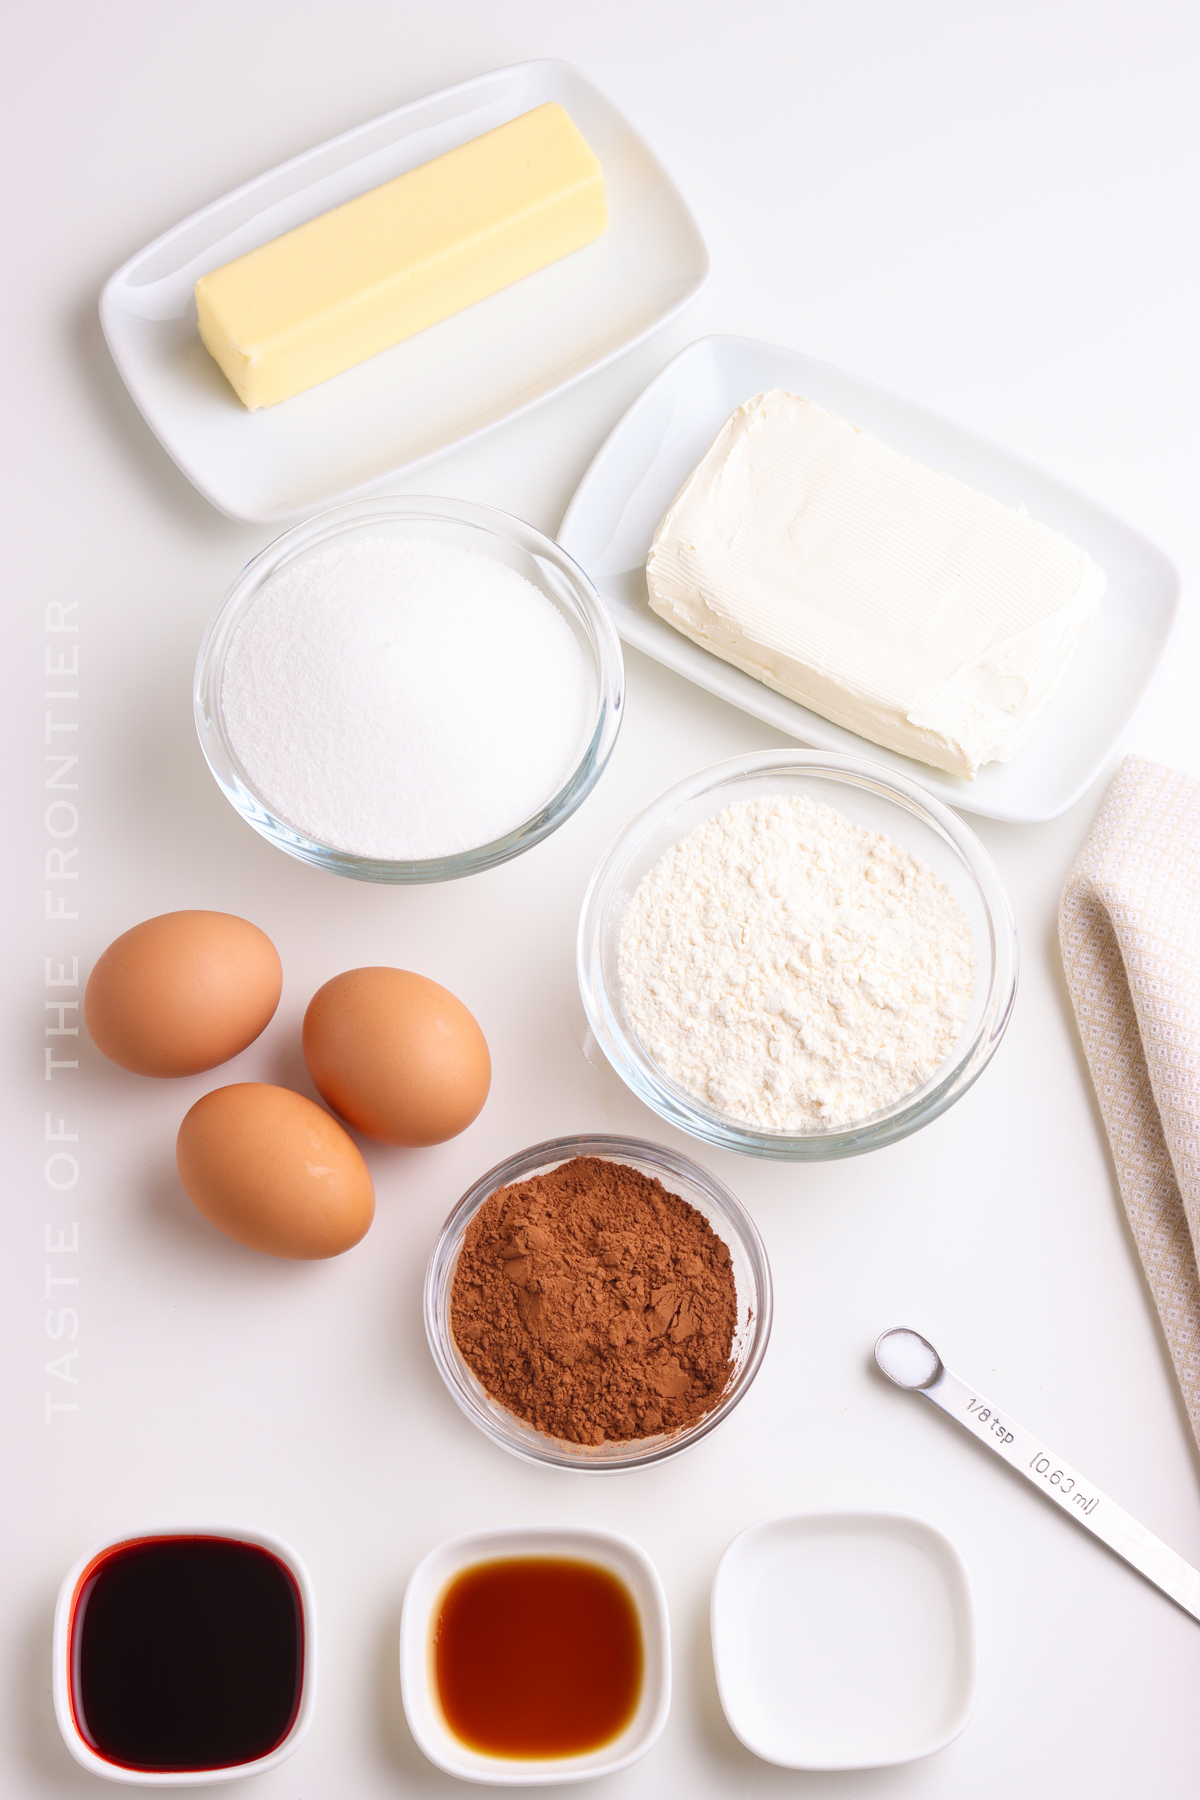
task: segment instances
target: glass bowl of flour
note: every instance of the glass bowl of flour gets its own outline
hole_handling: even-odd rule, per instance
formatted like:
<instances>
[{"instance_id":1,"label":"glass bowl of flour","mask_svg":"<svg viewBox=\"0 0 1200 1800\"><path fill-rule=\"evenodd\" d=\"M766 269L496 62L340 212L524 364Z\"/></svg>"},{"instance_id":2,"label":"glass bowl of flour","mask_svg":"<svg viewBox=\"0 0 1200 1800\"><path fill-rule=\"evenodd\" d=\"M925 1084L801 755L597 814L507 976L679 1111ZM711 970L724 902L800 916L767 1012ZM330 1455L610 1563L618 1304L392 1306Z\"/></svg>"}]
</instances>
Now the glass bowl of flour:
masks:
<instances>
[{"instance_id":1,"label":"glass bowl of flour","mask_svg":"<svg viewBox=\"0 0 1200 1800\"><path fill-rule=\"evenodd\" d=\"M208 765L230 802L259 833L295 857L354 879L395 883L440 881L476 872L520 854L558 828L584 800L607 765L621 721L624 677L620 642L603 603L579 565L536 529L498 510L451 499L395 496L341 505L287 532L247 565L217 610L199 651L193 694L196 727Z\"/></svg>"},{"instance_id":2,"label":"glass bowl of flour","mask_svg":"<svg viewBox=\"0 0 1200 1800\"><path fill-rule=\"evenodd\" d=\"M860 757L786 749L746 755L697 773L660 797L625 828L595 871L583 904L577 939L577 978L591 1030L619 1076L660 1116L707 1143L776 1160L826 1160L882 1147L924 1126L954 1103L984 1071L1007 1026L1017 989L1018 945L1011 906L986 849L960 818L914 782Z\"/></svg>"}]
</instances>

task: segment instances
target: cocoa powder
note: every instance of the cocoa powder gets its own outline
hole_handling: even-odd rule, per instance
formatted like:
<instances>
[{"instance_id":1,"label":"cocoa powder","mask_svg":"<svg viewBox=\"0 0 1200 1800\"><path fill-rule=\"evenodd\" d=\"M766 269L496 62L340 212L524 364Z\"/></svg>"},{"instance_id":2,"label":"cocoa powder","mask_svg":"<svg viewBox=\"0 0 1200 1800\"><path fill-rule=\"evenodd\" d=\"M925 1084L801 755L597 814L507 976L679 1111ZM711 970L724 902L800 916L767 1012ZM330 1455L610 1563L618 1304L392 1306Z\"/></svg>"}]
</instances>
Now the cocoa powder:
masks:
<instances>
[{"instance_id":1,"label":"cocoa powder","mask_svg":"<svg viewBox=\"0 0 1200 1800\"><path fill-rule=\"evenodd\" d=\"M486 1390L499 1403L546 1434L589 1445L672 1432L695 1422L716 1405L729 1379L738 1302L729 1250L698 1210L631 1166L581 1156L490 1196L466 1230L451 1293L451 1326L460 1352Z\"/></svg>"}]
</instances>

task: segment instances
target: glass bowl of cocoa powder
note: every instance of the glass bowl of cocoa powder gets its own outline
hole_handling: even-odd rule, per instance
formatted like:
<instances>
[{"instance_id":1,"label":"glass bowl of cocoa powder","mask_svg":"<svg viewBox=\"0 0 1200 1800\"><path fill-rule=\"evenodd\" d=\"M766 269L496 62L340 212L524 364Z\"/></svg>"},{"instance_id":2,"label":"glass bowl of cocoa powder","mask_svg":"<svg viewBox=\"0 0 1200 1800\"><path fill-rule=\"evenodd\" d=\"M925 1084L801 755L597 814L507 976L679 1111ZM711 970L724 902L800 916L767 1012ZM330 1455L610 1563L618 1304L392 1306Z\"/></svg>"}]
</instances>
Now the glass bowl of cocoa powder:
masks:
<instances>
[{"instance_id":1,"label":"glass bowl of cocoa powder","mask_svg":"<svg viewBox=\"0 0 1200 1800\"><path fill-rule=\"evenodd\" d=\"M507 1159L476 1181L447 1219L430 1259L423 1293L426 1332L435 1363L461 1411L493 1442L524 1460L572 1470L609 1472L647 1466L677 1454L711 1433L741 1400L761 1366L772 1324L772 1283L765 1247L750 1216L723 1183L684 1156L646 1141L601 1134L544 1141Z\"/></svg>"}]
</instances>

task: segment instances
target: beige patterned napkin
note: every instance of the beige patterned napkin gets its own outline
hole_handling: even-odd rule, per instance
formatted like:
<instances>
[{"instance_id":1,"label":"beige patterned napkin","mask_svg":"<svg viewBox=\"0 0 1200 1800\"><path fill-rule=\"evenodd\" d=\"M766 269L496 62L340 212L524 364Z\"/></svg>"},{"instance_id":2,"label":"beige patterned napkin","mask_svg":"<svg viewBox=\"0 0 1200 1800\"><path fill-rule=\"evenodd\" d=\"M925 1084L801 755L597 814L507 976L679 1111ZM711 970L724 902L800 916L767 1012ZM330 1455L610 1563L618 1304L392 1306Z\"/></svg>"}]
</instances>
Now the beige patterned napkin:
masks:
<instances>
[{"instance_id":1,"label":"beige patterned napkin","mask_svg":"<svg viewBox=\"0 0 1200 1800\"><path fill-rule=\"evenodd\" d=\"M1120 1190L1161 1320L1195 1435L1200 1443L1200 872L1200 782L1165 767L1133 756L1123 762L1091 834L1067 879L1059 914L1060 942L1074 1010L1114 1157Z\"/></svg>"}]
</instances>

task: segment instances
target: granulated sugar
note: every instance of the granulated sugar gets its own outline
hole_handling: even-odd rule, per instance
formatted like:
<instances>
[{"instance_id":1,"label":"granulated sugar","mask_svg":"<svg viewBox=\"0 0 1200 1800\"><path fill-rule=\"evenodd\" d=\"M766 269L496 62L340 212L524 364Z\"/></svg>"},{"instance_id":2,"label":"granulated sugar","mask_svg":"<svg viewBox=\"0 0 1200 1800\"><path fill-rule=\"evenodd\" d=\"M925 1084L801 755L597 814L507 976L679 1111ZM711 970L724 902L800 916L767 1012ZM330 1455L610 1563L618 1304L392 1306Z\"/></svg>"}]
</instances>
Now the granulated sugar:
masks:
<instances>
[{"instance_id":1,"label":"granulated sugar","mask_svg":"<svg viewBox=\"0 0 1200 1800\"><path fill-rule=\"evenodd\" d=\"M636 1032L652 1059L681 1087L721 1113L751 1126L796 1132L844 1127L889 1107L933 1076L956 1042L966 1018L974 979L970 931L960 906L934 871L883 834L860 828L833 810L799 795L738 802L701 824L665 854L641 882L626 914L619 947L619 983Z\"/></svg>"},{"instance_id":2,"label":"granulated sugar","mask_svg":"<svg viewBox=\"0 0 1200 1800\"><path fill-rule=\"evenodd\" d=\"M488 843L525 822L550 798L582 757L589 714L587 674L579 644L551 600L513 570L488 556L429 538L381 535L333 544L280 571L264 586L232 641L224 669L221 704L230 741L258 793L275 814L307 836L334 848L375 859L408 861L448 856Z\"/></svg>"}]
</instances>

